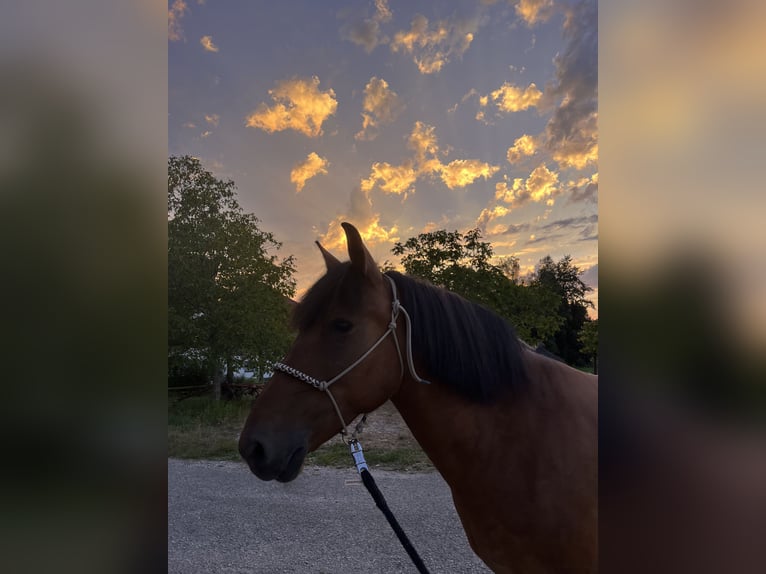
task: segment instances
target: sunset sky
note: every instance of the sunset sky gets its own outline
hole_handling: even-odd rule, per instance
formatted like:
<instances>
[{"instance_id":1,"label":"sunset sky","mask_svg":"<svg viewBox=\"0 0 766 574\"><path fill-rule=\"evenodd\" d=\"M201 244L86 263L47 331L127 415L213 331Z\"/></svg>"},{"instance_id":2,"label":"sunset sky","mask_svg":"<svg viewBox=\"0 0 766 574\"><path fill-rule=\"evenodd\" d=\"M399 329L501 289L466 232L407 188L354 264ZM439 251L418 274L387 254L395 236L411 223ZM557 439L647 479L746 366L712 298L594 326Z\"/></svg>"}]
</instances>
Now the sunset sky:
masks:
<instances>
[{"instance_id":1,"label":"sunset sky","mask_svg":"<svg viewBox=\"0 0 766 574\"><path fill-rule=\"evenodd\" d=\"M598 264L597 1L522 0L426 1L390 0L275 2L256 1L172 0L169 4L169 154L197 156L217 177L235 180L240 203L284 244L282 253L296 255L298 296L323 273L323 260L312 242L317 239L345 260L345 242L339 222L350 221L358 227L377 261L398 261L390 252L393 243L433 229L466 230L479 225L498 256L518 255L524 273L548 253L556 260L568 253L585 273L582 278L596 289Z\"/></svg>"}]
</instances>

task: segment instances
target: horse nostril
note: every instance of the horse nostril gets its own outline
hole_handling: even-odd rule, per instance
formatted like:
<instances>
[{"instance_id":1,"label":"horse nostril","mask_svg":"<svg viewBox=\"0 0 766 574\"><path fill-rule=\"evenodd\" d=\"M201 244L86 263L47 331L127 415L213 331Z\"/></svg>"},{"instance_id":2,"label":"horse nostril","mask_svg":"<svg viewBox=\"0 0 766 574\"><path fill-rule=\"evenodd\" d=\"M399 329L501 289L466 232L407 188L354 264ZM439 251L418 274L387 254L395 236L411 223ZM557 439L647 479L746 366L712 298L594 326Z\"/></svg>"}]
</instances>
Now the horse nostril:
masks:
<instances>
[{"instance_id":1,"label":"horse nostril","mask_svg":"<svg viewBox=\"0 0 766 574\"><path fill-rule=\"evenodd\" d=\"M255 444L252 453L252 457L255 462L261 462L266 458L265 453L265 449L261 443L255 440Z\"/></svg>"},{"instance_id":2,"label":"horse nostril","mask_svg":"<svg viewBox=\"0 0 766 574\"><path fill-rule=\"evenodd\" d=\"M266 452L262 443L255 438L248 440L241 440L239 444L239 451L242 458L249 463L256 463L254 464L262 463L266 457Z\"/></svg>"}]
</instances>

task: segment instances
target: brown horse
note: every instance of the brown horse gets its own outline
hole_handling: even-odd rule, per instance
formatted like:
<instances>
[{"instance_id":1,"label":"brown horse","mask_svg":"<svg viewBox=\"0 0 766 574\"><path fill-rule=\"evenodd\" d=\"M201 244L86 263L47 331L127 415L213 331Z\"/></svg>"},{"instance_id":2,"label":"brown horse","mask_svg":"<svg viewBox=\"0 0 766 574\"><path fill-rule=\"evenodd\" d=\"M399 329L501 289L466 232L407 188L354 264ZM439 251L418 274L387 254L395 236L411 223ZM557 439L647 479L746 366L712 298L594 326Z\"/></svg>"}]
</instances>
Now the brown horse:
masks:
<instances>
[{"instance_id":1,"label":"brown horse","mask_svg":"<svg viewBox=\"0 0 766 574\"><path fill-rule=\"evenodd\" d=\"M394 272L381 274L354 226L344 223L350 261L343 264L320 246L328 271L307 293L292 315L298 335L291 349L254 405L240 437L239 450L255 475L264 480L291 481L299 474L305 455L329 440L360 414L373 411L390 399L448 485L472 549L494 572L538 573L597 572L597 378L539 354L521 342L506 322L488 310L447 291Z\"/></svg>"}]
</instances>

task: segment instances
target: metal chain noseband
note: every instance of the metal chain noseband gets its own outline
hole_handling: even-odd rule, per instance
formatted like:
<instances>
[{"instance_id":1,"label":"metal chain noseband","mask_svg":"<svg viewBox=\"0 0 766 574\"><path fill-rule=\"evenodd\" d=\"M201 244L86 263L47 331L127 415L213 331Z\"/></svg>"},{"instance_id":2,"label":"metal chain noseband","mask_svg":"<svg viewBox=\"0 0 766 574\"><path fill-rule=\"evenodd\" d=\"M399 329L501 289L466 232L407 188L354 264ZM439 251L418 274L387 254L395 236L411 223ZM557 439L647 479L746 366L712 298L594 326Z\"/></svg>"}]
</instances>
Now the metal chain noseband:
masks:
<instances>
[{"instance_id":1,"label":"metal chain noseband","mask_svg":"<svg viewBox=\"0 0 766 574\"><path fill-rule=\"evenodd\" d=\"M405 316L406 328L406 350L407 366L410 373L417 382L424 383L429 383L417 375L412 357L411 340L411 321L409 315L398 299L396 284L390 276L384 275L391 285L392 291L392 303L391 320L386 331L371 347L349 366L328 381L320 380L282 362L278 362L273 365L273 370L282 372L319 390L327 393L342 424L341 436L345 438L348 434L348 429L339 407L329 387L357 366L373 352L383 341L386 337L392 334L400 364L401 377L404 378L404 362L396 333L398 316L400 312ZM354 441L366 421L367 414L365 414L348 441Z\"/></svg>"}]
</instances>

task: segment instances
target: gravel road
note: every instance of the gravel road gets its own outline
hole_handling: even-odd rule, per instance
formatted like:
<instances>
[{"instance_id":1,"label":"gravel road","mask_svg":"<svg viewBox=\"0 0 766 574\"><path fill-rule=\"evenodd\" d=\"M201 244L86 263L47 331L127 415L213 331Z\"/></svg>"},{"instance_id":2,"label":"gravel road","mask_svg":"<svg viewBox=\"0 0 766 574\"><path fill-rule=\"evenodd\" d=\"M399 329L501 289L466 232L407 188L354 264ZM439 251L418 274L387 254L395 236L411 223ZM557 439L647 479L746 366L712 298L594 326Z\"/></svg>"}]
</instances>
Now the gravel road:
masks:
<instances>
[{"instance_id":1,"label":"gravel road","mask_svg":"<svg viewBox=\"0 0 766 574\"><path fill-rule=\"evenodd\" d=\"M384 517L362 484L348 484L359 477L354 469L306 468L293 483L262 482L252 475L244 463L172 460L168 460L168 572L189 574L206 573L312 573L339 574L416 572ZM438 473L401 473L372 469L373 475L395 515L432 573L485 573L490 572L471 551L454 508L448 487Z\"/></svg>"}]
</instances>

